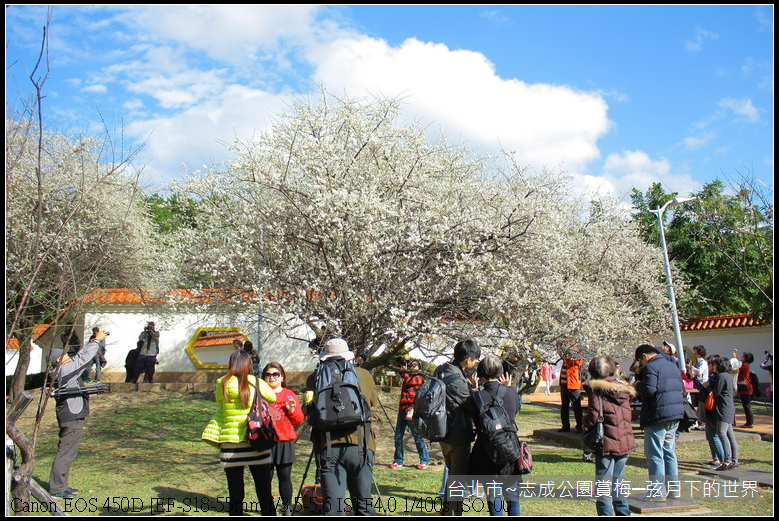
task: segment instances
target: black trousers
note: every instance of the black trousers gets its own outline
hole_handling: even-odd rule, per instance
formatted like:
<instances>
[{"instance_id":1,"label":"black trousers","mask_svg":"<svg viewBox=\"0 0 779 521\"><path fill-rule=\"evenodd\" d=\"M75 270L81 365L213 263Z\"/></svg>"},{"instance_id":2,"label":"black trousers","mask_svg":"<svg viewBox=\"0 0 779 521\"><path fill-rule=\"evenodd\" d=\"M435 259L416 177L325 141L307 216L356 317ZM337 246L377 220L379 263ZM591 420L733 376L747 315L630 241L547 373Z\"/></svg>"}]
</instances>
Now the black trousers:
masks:
<instances>
[{"instance_id":1,"label":"black trousers","mask_svg":"<svg viewBox=\"0 0 779 521\"><path fill-rule=\"evenodd\" d=\"M754 417L751 404L752 400L752 396L747 394L739 394L740 401L743 407L746 418L746 425L753 425Z\"/></svg>"},{"instance_id":2,"label":"black trousers","mask_svg":"<svg viewBox=\"0 0 779 521\"><path fill-rule=\"evenodd\" d=\"M156 368L156 356L151 356L139 355L136 361L135 368L135 376L134 374L135 382L142 375L144 376L143 381L145 383L153 383L153 378Z\"/></svg>"},{"instance_id":3,"label":"black trousers","mask_svg":"<svg viewBox=\"0 0 779 521\"><path fill-rule=\"evenodd\" d=\"M260 510L263 516L270 515L275 516L276 512L272 494L272 464L265 464L263 465L250 465L249 468L255 484L255 488L258 499ZM243 505L245 496L244 466L228 467L224 468L227 479L229 498L229 515L244 515Z\"/></svg>"},{"instance_id":4,"label":"black trousers","mask_svg":"<svg viewBox=\"0 0 779 521\"><path fill-rule=\"evenodd\" d=\"M581 429L583 422L583 418L581 402L581 389L576 389L570 390L564 386L560 388L561 396L561 414L562 428L566 429L570 429L569 404L572 405L576 424L576 429Z\"/></svg>"}]
</instances>

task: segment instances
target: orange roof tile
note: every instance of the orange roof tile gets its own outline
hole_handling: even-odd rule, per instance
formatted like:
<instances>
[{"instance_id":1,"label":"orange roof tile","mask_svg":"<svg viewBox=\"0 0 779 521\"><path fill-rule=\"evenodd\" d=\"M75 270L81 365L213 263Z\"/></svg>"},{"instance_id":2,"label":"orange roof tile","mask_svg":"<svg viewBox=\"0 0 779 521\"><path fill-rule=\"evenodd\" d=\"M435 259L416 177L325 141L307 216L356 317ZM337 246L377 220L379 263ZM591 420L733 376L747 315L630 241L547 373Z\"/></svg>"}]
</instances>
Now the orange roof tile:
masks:
<instances>
[{"instance_id":1,"label":"orange roof tile","mask_svg":"<svg viewBox=\"0 0 779 521\"><path fill-rule=\"evenodd\" d=\"M8 341L7 345L7 349L19 349L19 342L17 338L12 338ZM34 350L35 348L35 344L31 344L30 347L30 351Z\"/></svg>"},{"instance_id":2,"label":"orange roof tile","mask_svg":"<svg viewBox=\"0 0 779 521\"><path fill-rule=\"evenodd\" d=\"M200 347L215 346L231 345L235 339L240 340L243 344L244 336L241 332L232 332L230 333L208 335L201 335L192 347L196 348Z\"/></svg>"},{"instance_id":3,"label":"orange roof tile","mask_svg":"<svg viewBox=\"0 0 779 521\"><path fill-rule=\"evenodd\" d=\"M750 313L741 314L725 315L705 317L688 319L680 321L681 331L698 331L747 327L760 326L769 324L769 320L755 320Z\"/></svg>"},{"instance_id":4,"label":"orange roof tile","mask_svg":"<svg viewBox=\"0 0 779 521\"><path fill-rule=\"evenodd\" d=\"M168 300L183 299L193 303L205 303L237 301L250 302L258 299L259 294L248 292L230 292L223 290L215 290L175 289L169 290L163 294L158 294L152 291L122 288L96 288L79 299L86 303L115 304L140 304L147 303L162 304Z\"/></svg>"}]
</instances>

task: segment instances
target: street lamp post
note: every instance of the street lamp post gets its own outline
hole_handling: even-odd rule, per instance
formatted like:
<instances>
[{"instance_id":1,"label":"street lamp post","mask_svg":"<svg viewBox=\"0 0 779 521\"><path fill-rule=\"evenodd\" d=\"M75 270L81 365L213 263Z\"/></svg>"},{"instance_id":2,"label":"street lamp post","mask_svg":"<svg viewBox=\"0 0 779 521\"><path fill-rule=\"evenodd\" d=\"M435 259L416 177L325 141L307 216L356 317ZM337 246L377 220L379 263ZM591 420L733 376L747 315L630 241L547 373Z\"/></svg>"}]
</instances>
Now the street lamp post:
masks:
<instances>
[{"instance_id":1,"label":"street lamp post","mask_svg":"<svg viewBox=\"0 0 779 521\"><path fill-rule=\"evenodd\" d=\"M648 210L657 215L659 224L661 243L664 259L668 289L671 306L673 324L678 357L678 363L681 370L685 371L685 358L678 317L678 313L674 293L668 252L664 234L664 225L662 216L667 207L672 204L678 204L689 201L694 200L696 197L679 197L677 196L657 210Z\"/></svg>"}]
</instances>

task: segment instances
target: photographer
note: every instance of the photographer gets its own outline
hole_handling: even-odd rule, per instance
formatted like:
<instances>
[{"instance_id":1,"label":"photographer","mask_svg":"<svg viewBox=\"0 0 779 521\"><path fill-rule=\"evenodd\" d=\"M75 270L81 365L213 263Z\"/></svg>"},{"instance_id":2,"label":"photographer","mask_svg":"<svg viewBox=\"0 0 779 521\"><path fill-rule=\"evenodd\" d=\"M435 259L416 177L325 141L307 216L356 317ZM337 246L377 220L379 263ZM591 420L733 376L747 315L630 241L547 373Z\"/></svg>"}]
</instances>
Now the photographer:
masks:
<instances>
[{"instance_id":1,"label":"photographer","mask_svg":"<svg viewBox=\"0 0 779 521\"><path fill-rule=\"evenodd\" d=\"M87 367L82 377L85 382L89 383L92 381L91 376L91 370L93 364L95 367L95 376L94 383L100 383L102 368L105 364L105 356L106 340L104 339L99 342L99 349L92 361ZM89 342L93 341L97 332L99 331L100 327L93 327Z\"/></svg>"},{"instance_id":2,"label":"photographer","mask_svg":"<svg viewBox=\"0 0 779 521\"><path fill-rule=\"evenodd\" d=\"M766 356L764 361L760 365L761 368L765 370L769 373L770 379L769 385L766 390L766 397L772 398L773 392L773 358L772 354L768 351L764 351Z\"/></svg>"},{"instance_id":3,"label":"photographer","mask_svg":"<svg viewBox=\"0 0 779 521\"><path fill-rule=\"evenodd\" d=\"M150 320L139 337L139 341L142 345L135 366L135 381L142 373L144 376L143 383L153 383L153 378L155 371L155 367L158 362L156 357L159 353L159 340L160 334L156 329L155 323Z\"/></svg>"},{"instance_id":4,"label":"photographer","mask_svg":"<svg viewBox=\"0 0 779 521\"><path fill-rule=\"evenodd\" d=\"M79 393L56 398L56 412L59 429L59 441L57 451L50 474L49 487L51 495L59 498L72 499L77 496L78 490L69 487L68 479L71 466L78 453L86 418L89 414L89 398L87 393ZM58 389L77 389L84 386L80 377L85 368L91 363L99 349L99 343L104 340L107 334L104 330L99 329L88 344L71 358L67 353L63 353L57 361L58 365Z\"/></svg>"}]
</instances>

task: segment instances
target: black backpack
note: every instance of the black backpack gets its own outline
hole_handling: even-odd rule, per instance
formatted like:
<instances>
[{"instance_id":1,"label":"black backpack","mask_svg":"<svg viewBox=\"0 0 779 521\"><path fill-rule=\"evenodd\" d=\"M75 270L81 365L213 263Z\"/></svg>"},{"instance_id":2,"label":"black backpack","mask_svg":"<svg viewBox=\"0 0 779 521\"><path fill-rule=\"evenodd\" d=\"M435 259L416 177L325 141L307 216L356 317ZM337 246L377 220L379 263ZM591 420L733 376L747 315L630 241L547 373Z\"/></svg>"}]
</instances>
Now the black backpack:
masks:
<instances>
[{"instance_id":1,"label":"black backpack","mask_svg":"<svg viewBox=\"0 0 779 521\"><path fill-rule=\"evenodd\" d=\"M754 398L761 397L760 384L759 380L755 372L750 372L750 380L753 388L753 392L752 397Z\"/></svg>"},{"instance_id":2,"label":"black backpack","mask_svg":"<svg viewBox=\"0 0 779 521\"><path fill-rule=\"evenodd\" d=\"M331 432L335 430L343 430L356 427L363 427L357 429L360 451L368 444L366 428L370 421L370 408L361 391L358 376L352 363L341 357L323 359L316 368L314 379L314 386L315 396L308 409L308 423L314 428L326 433L327 447L329 455L331 440Z\"/></svg>"},{"instance_id":3,"label":"black backpack","mask_svg":"<svg viewBox=\"0 0 779 521\"><path fill-rule=\"evenodd\" d=\"M460 375L452 374L443 378L435 376L428 379L417 389L414 407L413 422L418 434L429 441L440 441L447 435L446 386Z\"/></svg>"},{"instance_id":4,"label":"black backpack","mask_svg":"<svg viewBox=\"0 0 779 521\"><path fill-rule=\"evenodd\" d=\"M503 465L512 462L516 462L522 453L517 433L518 429L513 419L509 418L503 405L503 398L507 388L501 384L496 394L489 392L492 399L491 404L485 404L481 396L480 392L476 391L472 393L477 408L479 412L479 432L486 438L484 446L490 459L494 464Z\"/></svg>"}]
</instances>

